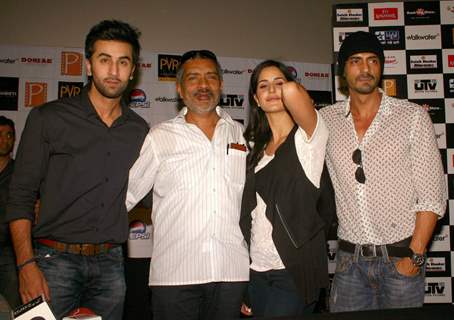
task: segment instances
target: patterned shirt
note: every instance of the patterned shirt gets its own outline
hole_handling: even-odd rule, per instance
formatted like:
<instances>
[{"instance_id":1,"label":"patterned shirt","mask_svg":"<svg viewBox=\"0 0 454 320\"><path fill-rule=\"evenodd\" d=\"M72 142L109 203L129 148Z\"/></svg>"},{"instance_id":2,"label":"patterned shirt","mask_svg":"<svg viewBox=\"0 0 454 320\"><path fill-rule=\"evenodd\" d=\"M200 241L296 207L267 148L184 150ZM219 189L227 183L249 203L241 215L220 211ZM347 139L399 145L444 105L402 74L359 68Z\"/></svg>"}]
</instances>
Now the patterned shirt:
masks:
<instances>
[{"instance_id":1,"label":"patterned shirt","mask_svg":"<svg viewBox=\"0 0 454 320\"><path fill-rule=\"evenodd\" d=\"M380 107L373 121L360 142L357 137L352 116L350 112L350 99L324 108L320 112L324 118L330 132L327 148L327 164L335 190L337 213L339 221L338 235L340 239L362 244L387 244L399 241L413 234L417 211L430 211L440 216L444 215L447 197L446 184L441 159L436 140L434 129L429 116L423 108L411 102L388 97L381 91L382 97ZM358 148L362 151L362 163L367 181L363 185L355 180L355 172L358 166L352 161L352 152Z\"/></svg>"},{"instance_id":2,"label":"patterned shirt","mask_svg":"<svg viewBox=\"0 0 454 320\"><path fill-rule=\"evenodd\" d=\"M241 198L245 180L246 156L245 141L242 135L243 128L218 106L217 111L219 118L211 142L197 126L186 122L185 117L187 109L183 109L177 117L157 125L147 135L139 157L130 172L129 184L126 203L129 211L153 187L153 202L152 219L154 230L153 249L149 285L176 285L197 284L221 281L247 281L249 277L249 260L247 247L239 226Z\"/></svg>"}]
</instances>

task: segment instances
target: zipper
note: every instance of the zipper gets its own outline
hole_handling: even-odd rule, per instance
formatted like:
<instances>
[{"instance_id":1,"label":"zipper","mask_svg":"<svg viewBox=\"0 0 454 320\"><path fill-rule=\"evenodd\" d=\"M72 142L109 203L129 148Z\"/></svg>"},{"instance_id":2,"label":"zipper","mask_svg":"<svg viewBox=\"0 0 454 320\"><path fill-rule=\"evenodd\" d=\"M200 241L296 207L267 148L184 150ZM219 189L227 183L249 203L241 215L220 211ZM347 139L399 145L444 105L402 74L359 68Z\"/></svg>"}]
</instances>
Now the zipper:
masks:
<instances>
[{"instance_id":1,"label":"zipper","mask_svg":"<svg viewBox=\"0 0 454 320\"><path fill-rule=\"evenodd\" d=\"M298 246L290 231L286 222L284 219L284 218L280 211L278 204L277 203L275 204L276 212L277 212L280 219L284 228L288 235L291 241L295 248L298 248Z\"/></svg>"}]
</instances>

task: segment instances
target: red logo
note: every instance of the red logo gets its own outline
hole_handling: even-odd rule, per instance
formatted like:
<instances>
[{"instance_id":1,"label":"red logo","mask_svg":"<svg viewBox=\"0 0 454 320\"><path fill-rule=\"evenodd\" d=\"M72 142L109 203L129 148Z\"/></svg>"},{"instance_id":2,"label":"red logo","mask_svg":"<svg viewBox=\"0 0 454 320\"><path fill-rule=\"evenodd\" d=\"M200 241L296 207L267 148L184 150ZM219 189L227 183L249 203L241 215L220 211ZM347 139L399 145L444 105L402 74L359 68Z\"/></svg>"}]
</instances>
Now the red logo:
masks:
<instances>
[{"instance_id":1,"label":"red logo","mask_svg":"<svg viewBox=\"0 0 454 320\"><path fill-rule=\"evenodd\" d=\"M61 51L61 75L80 76L82 75L82 67L83 57L81 53L77 52L67 52L63 51L62 53Z\"/></svg>"},{"instance_id":2,"label":"red logo","mask_svg":"<svg viewBox=\"0 0 454 320\"><path fill-rule=\"evenodd\" d=\"M24 103L25 107L33 107L41 105L47 102L47 83L39 82L26 82L25 85L25 99Z\"/></svg>"},{"instance_id":3,"label":"red logo","mask_svg":"<svg viewBox=\"0 0 454 320\"><path fill-rule=\"evenodd\" d=\"M448 55L448 67L452 68L453 66L454 68L454 55Z\"/></svg>"},{"instance_id":4,"label":"red logo","mask_svg":"<svg viewBox=\"0 0 454 320\"><path fill-rule=\"evenodd\" d=\"M398 8L374 8L374 19L377 20L397 20L398 18Z\"/></svg>"}]
</instances>

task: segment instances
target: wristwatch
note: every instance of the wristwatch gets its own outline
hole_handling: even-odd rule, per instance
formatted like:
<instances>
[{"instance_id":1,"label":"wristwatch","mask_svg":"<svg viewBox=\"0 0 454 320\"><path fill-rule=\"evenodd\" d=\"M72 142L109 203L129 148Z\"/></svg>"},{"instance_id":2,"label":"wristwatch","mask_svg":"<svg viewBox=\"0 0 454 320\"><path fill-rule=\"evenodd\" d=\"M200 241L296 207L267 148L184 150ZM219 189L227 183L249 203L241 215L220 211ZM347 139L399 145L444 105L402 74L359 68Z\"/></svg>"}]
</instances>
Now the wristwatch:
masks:
<instances>
[{"instance_id":1,"label":"wristwatch","mask_svg":"<svg viewBox=\"0 0 454 320\"><path fill-rule=\"evenodd\" d=\"M423 266L426 260L426 258L424 254L420 254L413 252L412 257L411 255L411 260L413 264L417 267L419 267Z\"/></svg>"}]
</instances>

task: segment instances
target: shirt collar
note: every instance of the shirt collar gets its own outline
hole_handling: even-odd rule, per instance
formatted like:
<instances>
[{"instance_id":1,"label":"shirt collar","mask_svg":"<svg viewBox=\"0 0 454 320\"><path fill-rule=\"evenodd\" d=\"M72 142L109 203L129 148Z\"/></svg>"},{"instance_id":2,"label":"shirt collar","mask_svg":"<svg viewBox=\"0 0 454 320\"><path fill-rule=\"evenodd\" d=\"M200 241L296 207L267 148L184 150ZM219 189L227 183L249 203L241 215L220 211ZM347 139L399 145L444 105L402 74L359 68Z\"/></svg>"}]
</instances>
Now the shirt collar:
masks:
<instances>
[{"instance_id":1,"label":"shirt collar","mask_svg":"<svg viewBox=\"0 0 454 320\"><path fill-rule=\"evenodd\" d=\"M391 98L388 96L386 94L381 88L377 88L382 95L382 97L378 112L378 113L382 113L385 115L389 115L391 112ZM346 118L350 115L351 115L350 110L350 96L348 96L344 104L344 109L343 113Z\"/></svg>"},{"instance_id":2,"label":"shirt collar","mask_svg":"<svg viewBox=\"0 0 454 320\"><path fill-rule=\"evenodd\" d=\"M219 106L217 106L215 110L218 115L219 116L221 121L224 121L230 125L234 125L234 121L233 120L228 113ZM182 123L186 123L185 116L188 112L188 108L187 107L183 107L174 120L175 122Z\"/></svg>"},{"instance_id":3,"label":"shirt collar","mask_svg":"<svg viewBox=\"0 0 454 320\"><path fill-rule=\"evenodd\" d=\"M83 88L80 94L81 104L82 108L83 108L87 115L87 117L97 117L98 115L95 108L90 99L88 94L90 86L90 84L86 84ZM126 120L131 117L130 116L130 112L132 112L128 106L123 96L120 101L120 104L122 112L121 116L115 121L119 121Z\"/></svg>"}]
</instances>

